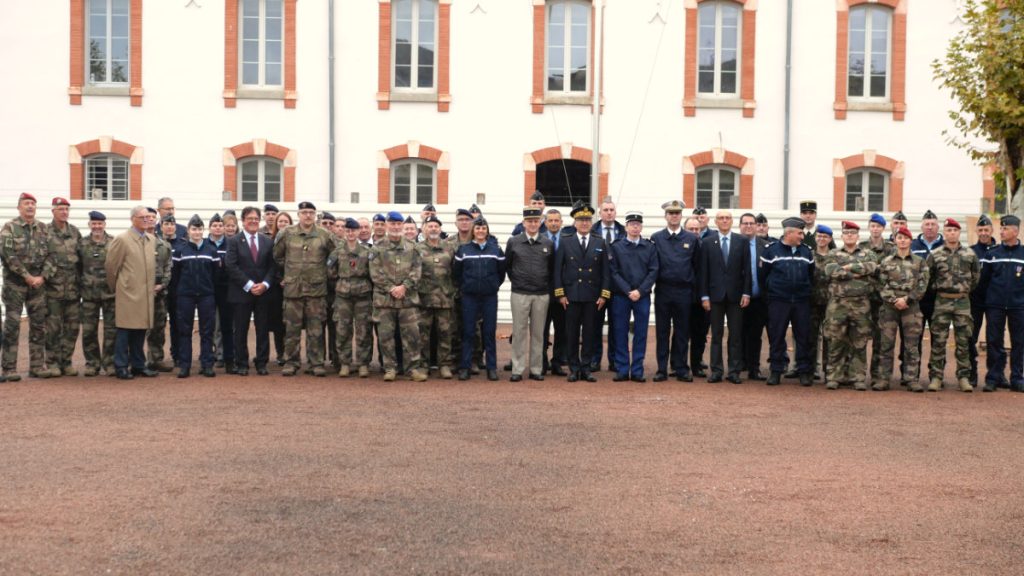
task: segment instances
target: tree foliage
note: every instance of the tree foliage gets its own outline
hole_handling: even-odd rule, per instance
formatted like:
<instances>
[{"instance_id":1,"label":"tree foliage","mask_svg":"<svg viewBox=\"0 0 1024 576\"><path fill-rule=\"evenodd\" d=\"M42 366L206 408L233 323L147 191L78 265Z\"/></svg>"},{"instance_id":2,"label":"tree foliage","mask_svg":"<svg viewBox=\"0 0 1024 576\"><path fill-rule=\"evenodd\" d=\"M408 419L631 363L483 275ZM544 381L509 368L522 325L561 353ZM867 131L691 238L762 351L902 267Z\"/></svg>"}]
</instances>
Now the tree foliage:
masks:
<instances>
[{"instance_id":1,"label":"tree foliage","mask_svg":"<svg viewBox=\"0 0 1024 576\"><path fill-rule=\"evenodd\" d=\"M950 41L945 57L932 62L934 75L943 88L949 89L960 108L951 110L949 114L959 135L950 137L951 144L967 151L973 159L983 164L996 163L1006 182L1014 212L1024 211L1023 193L1024 171L1024 0L967 0L962 20L966 26ZM997 151L976 145L981 140L999 145Z\"/></svg>"}]
</instances>

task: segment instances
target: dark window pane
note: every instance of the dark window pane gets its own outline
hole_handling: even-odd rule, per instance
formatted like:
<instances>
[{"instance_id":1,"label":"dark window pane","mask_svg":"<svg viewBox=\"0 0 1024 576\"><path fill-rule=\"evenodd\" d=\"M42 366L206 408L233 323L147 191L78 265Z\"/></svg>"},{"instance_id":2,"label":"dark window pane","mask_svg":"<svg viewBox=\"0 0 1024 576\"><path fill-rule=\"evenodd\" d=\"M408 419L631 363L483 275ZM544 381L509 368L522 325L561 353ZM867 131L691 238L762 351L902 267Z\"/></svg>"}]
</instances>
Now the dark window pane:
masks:
<instances>
[{"instance_id":1,"label":"dark window pane","mask_svg":"<svg viewBox=\"0 0 1024 576\"><path fill-rule=\"evenodd\" d=\"M732 94L737 92L737 74L734 72L723 72L721 76L721 93L728 94Z\"/></svg>"},{"instance_id":2,"label":"dark window pane","mask_svg":"<svg viewBox=\"0 0 1024 576\"><path fill-rule=\"evenodd\" d=\"M537 164L537 188L545 195L548 206L568 207L578 200L590 200L590 189L591 167L589 163L573 160L553 160Z\"/></svg>"},{"instance_id":3,"label":"dark window pane","mask_svg":"<svg viewBox=\"0 0 1024 576\"><path fill-rule=\"evenodd\" d=\"M701 70L698 75L698 91L701 93L714 93L714 75L713 71L707 71Z\"/></svg>"},{"instance_id":4,"label":"dark window pane","mask_svg":"<svg viewBox=\"0 0 1024 576\"><path fill-rule=\"evenodd\" d=\"M875 97L886 97L886 78L883 74L882 76L871 76L871 89L870 96Z\"/></svg>"}]
</instances>

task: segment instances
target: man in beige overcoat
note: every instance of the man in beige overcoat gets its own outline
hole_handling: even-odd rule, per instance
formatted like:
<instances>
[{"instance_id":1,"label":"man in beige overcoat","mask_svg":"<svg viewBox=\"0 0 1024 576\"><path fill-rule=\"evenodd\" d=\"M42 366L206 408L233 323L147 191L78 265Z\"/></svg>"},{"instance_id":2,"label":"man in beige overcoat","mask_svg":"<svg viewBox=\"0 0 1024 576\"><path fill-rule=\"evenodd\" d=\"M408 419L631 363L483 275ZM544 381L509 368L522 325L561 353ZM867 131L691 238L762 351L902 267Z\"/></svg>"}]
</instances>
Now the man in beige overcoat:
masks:
<instances>
[{"instance_id":1,"label":"man in beige overcoat","mask_svg":"<svg viewBox=\"0 0 1024 576\"><path fill-rule=\"evenodd\" d=\"M116 377L123 380L133 379L135 374L147 377L155 377L159 373L147 368L143 348L146 332L153 324L155 285L155 238L145 231L147 210L144 206L137 206L131 210L131 227L111 241L105 265L108 285L115 294L115 315L117 330L114 361Z\"/></svg>"}]
</instances>

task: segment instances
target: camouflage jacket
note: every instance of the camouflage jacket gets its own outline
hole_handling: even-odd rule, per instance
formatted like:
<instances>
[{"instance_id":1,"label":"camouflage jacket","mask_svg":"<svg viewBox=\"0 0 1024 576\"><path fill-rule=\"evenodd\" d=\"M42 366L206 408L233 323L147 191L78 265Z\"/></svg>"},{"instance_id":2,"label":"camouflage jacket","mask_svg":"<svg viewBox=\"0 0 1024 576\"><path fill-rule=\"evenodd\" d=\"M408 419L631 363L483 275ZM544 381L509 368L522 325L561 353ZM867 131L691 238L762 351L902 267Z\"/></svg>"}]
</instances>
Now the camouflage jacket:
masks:
<instances>
[{"instance_id":1,"label":"camouflage jacket","mask_svg":"<svg viewBox=\"0 0 1024 576\"><path fill-rule=\"evenodd\" d=\"M373 297L373 307L378 308L400 308L417 307L419 303L418 285L421 275L421 266L420 255L414 243L402 237L397 243L387 239L374 246L370 256L370 275L374 286ZM390 296L390 289L401 284L406 288L405 297L399 300Z\"/></svg>"},{"instance_id":2,"label":"camouflage jacket","mask_svg":"<svg viewBox=\"0 0 1024 576\"><path fill-rule=\"evenodd\" d=\"M829 254L829 260L826 266L826 275L829 280L829 293L832 298L868 297L876 290L877 280L878 263L874 253L858 246L851 252L842 247L832 250Z\"/></svg>"},{"instance_id":3,"label":"camouflage jacket","mask_svg":"<svg viewBox=\"0 0 1024 576\"><path fill-rule=\"evenodd\" d=\"M974 251L961 243L955 251L947 245L943 244L932 251L927 257L926 264L929 269L931 277L931 289L938 293L968 294L977 286L980 276L980 263Z\"/></svg>"},{"instance_id":4,"label":"camouflage jacket","mask_svg":"<svg viewBox=\"0 0 1024 576\"><path fill-rule=\"evenodd\" d=\"M169 285L172 275L172 261L173 249L170 243L160 238L156 238L155 247L155 284L163 286L161 293L164 294L169 291Z\"/></svg>"},{"instance_id":5,"label":"camouflage jacket","mask_svg":"<svg viewBox=\"0 0 1024 576\"><path fill-rule=\"evenodd\" d=\"M78 251L78 245L82 238L81 234L74 225L67 223L63 232L52 222L47 227L47 246L48 252L44 267L44 275L46 279L46 293L48 298L56 300L80 300L80 286L81 263Z\"/></svg>"},{"instance_id":6,"label":"camouflage jacket","mask_svg":"<svg viewBox=\"0 0 1024 576\"><path fill-rule=\"evenodd\" d=\"M78 244L78 255L82 265L81 288L82 299L88 301L98 301L114 299L114 294L108 287L105 264L107 249L113 237L108 234L104 233L104 238L102 242L95 242L90 235L83 237Z\"/></svg>"},{"instance_id":7,"label":"camouflage jacket","mask_svg":"<svg viewBox=\"0 0 1024 576\"><path fill-rule=\"evenodd\" d=\"M416 249L420 253L421 267L421 276L418 286L420 305L424 307L437 308L450 308L454 306L455 288L452 273L452 264L456 249L453 244L442 240L436 248L425 242L417 244Z\"/></svg>"},{"instance_id":8,"label":"camouflage jacket","mask_svg":"<svg viewBox=\"0 0 1024 576\"><path fill-rule=\"evenodd\" d=\"M829 280L826 274L826 266L829 261L829 255L821 255L815 250L814 252L815 270L813 290L812 291L811 304L817 306L822 306L827 305L829 297Z\"/></svg>"},{"instance_id":9,"label":"camouflage jacket","mask_svg":"<svg viewBox=\"0 0 1024 576\"><path fill-rule=\"evenodd\" d=\"M885 258L895 253L896 251L896 247L894 243L883 238L881 247L877 248L873 247L870 242L870 239L859 242L857 247L874 252L877 261L880 262Z\"/></svg>"},{"instance_id":10,"label":"camouflage jacket","mask_svg":"<svg viewBox=\"0 0 1024 576\"><path fill-rule=\"evenodd\" d=\"M337 296L357 298L370 297L373 287L370 279L369 262L371 248L357 242L355 249L350 249L347 242L341 241L328 260L328 271L329 277L335 280L335 292Z\"/></svg>"},{"instance_id":11,"label":"camouflage jacket","mask_svg":"<svg viewBox=\"0 0 1024 576\"><path fill-rule=\"evenodd\" d=\"M335 246L335 237L325 229L315 226L310 231L304 231L297 225L285 228L276 238L273 250L274 258L282 272L282 283L284 298L323 297L327 296L327 261Z\"/></svg>"},{"instance_id":12,"label":"camouflage jacket","mask_svg":"<svg viewBox=\"0 0 1024 576\"><path fill-rule=\"evenodd\" d=\"M930 276L930 272L923 258L910 252L906 258L895 253L884 258L879 266L879 288L881 300L886 303L892 304L896 299L907 297L908 303L920 301L927 289Z\"/></svg>"},{"instance_id":13,"label":"camouflage jacket","mask_svg":"<svg viewBox=\"0 0 1024 576\"><path fill-rule=\"evenodd\" d=\"M4 284L13 287L27 288L27 284L24 278L27 275L38 276L42 274L48 251L47 233L46 226L37 220L30 224L26 223L20 216L5 224L0 231L0 258L4 266Z\"/></svg>"}]
</instances>

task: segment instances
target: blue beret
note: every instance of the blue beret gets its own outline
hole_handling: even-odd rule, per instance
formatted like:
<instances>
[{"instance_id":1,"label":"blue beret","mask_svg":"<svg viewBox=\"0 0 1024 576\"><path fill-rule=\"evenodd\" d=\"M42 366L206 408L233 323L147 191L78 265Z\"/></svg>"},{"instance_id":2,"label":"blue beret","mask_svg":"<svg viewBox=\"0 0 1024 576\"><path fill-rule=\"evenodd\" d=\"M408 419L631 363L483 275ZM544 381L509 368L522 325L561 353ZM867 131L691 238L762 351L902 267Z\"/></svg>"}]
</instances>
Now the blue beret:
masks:
<instances>
[{"instance_id":1,"label":"blue beret","mask_svg":"<svg viewBox=\"0 0 1024 576\"><path fill-rule=\"evenodd\" d=\"M465 216L470 218L474 218L471 212L467 209L463 208L459 208L456 212L456 217Z\"/></svg>"},{"instance_id":2,"label":"blue beret","mask_svg":"<svg viewBox=\"0 0 1024 576\"><path fill-rule=\"evenodd\" d=\"M829 227L825 225L819 224L816 229L816 233L825 234L829 236L833 236L833 230Z\"/></svg>"},{"instance_id":3,"label":"blue beret","mask_svg":"<svg viewBox=\"0 0 1024 576\"><path fill-rule=\"evenodd\" d=\"M372 220L375 222L385 222L386 220L385 215L381 213L378 213L374 215Z\"/></svg>"},{"instance_id":4,"label":"blue beret","mask_svg":"<svg viewBox=\"0 0 1024 576\"><path fill-rule=\"evenodd\" d=\"M404 222L404 218L402 214L396 211L389 211L385 219L389 222Z\"/></svg>"},{"instance_id":5,"label":"blue beret","mask_svg":"<svg viewBox=\"0 0 1024 576\"><path fill-rule=\"evenodd\" d=\"M872 213L869 219L869 222L873 222L879 224L884 228L887 224L885 218L881 215L877 213Z\"/></svg>"},{"instance_id":6,"label":"blue beret","mask_svg":"<svg viewBox=\"0 0 1024 576\"><path fill-rule=\"evenodd\" d=\"M90 221L106 221L106 216L102 213L98 211L90 211L88 214Z\"/></svg>"},{"instance_id":7,"label":"blue beret","mask_svg":"<svg viewBox=\"0 0 1024 576\"><path fill-rule=\"evenodd\" d=\"M359 223L356 219L350 217L345 219L345 229L360 229L361 227Z\"/></svg>"}]
</instances>

